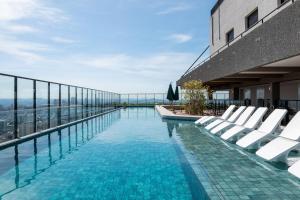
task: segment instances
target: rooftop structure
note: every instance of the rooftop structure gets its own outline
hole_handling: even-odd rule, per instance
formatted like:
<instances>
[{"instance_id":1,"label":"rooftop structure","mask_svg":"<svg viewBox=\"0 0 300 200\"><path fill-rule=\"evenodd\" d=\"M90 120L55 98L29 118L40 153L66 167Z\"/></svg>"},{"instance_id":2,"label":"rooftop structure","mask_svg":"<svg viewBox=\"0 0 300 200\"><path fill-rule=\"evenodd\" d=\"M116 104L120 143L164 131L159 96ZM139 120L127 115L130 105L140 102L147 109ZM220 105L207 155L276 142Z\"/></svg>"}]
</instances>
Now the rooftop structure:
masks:
<instances>
[{"instance_id":1,"label":"rooftop structure","mask_svg":"<svg viewBox=\"0 0 300 200\"><path fill-rule=\"evenodd\" d=\"M230 93L230 99L241 100L249 99L253 105L259 105L263 100L271 105L277 106L281 100L299 100L300 94L300 36L299 32L300 28L300 17L299 12L300 6L300 2L296 0L276 0L262 1L258 0L250 1L228 0L219 0L211 11L210 57L200 64L191 69L178 80L177 84L180 85L189 80L201 80L208 85L214 90L222 90L227 89Z\"/></svg>"}]
</instances>

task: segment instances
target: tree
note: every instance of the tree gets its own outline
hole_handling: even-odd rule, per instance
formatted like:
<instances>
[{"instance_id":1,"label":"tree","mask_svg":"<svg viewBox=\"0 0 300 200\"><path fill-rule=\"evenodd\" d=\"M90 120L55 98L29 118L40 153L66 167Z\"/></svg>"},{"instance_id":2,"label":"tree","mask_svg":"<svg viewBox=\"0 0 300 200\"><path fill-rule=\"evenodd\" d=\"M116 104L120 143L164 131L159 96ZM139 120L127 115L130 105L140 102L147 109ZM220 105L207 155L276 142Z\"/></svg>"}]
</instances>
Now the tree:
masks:
<instances>
[{"instance_id":1,"label":"tree","mask_svg":"<svg viewBox=\"0 0 300 200\"><path fill-rule=\"evenodd\" d=\"M187 102L186 101L185 108L186 112L190 114L197 115L203 115L204 110L206 105L205 102L206 101L205 94L208 90L209 92L209 87L205 85L200 81L196 80L192 80L185 83L184 82L183 88L185 91L185 98Z\"/></svg>"}]
</instances>

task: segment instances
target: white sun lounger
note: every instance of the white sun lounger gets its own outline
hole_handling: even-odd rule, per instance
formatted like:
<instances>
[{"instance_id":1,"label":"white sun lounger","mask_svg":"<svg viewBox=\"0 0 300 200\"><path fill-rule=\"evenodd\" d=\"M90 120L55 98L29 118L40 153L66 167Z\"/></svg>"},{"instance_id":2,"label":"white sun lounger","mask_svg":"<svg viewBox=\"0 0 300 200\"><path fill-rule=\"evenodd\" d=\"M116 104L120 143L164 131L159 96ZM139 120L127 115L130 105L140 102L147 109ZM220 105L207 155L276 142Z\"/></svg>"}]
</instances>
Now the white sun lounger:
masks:
<instances>
[{"instance_id":1,"label":"white sun lounger","mask_svg":"<svg viewBox=\"0 0 300 200\"><path fill-rule=\"evenodd\" d=\"M215 117L213 116L202 116L201 118L196 121L195 120L195 124L200 124L200 122L210 117Z\"/></svg>"},{"instance_id":2,"label":"white sun lounger","mask_svg":"<svg viewBox=\"0 0 300 200\"><path fill-rule=\"evenodd\" d=\"M237 122L233 123L228 121L223 122L214 128L210 131L212 134L216 134L229 128L235 125L237 125L241 126L248 120L255 110L255 108L254 106L250 106L246 108L246 109L240 116L236 121Z\"/></svg>"},{"instance_id":3,"label":"white sun lounger","mask_svg":"<svg viewBox=\"0 0 300 200\"><path fill-rule=\"evenodd\" d=\"M242 106L240 107L229 117L227 121L232 123L236 121L237 119L242 113L246 108L245 106ZM214 121L206 126L205 127L206 130L210 130L220 124L226 120L220 119L218 119Z\"/></svg>"},{"instance_id":4,"label":"white sun lounger","mask_svg":"<svg viewBox=\"0 0 300 200\"><path fill-rule=\"evenodd\" d=\"M287 111L286 109L275 109L262 124L259 128L258 130L255 130L249 133L243 137L239 140L238 140L236 144L241 147L249 149L250 148L258 148L262 142L274 133L280 126L281 122L285 115L286 115Z\"/></svg>"},{"instance_id":5,"label":"white sun lounger","mask_svg":"<svg viewBox=\"0 0 300 200\"><path fill-rule=\"evenodd\" d=\"M283 130L281 134L275 139L271 141L265 145L256 152L257 155L268 161L281 161L285 162L287 159L289 152L296 149L300 146L300 112L298 112Z\"/></svg>"},{"instance_id":6,"label":"white sun lounger","mask_svg":"<svg viewBox=\"0 0 300 200\"><path fill-rule=\"evenodd\" d=\"M227 120L232 113L236 106L234 105L230 105L227 109L223 114L221 117L211 116L204 116L204 119L203 117L196 121L195 124L200 124L202 125L211 121L212 120L220 118L220 119Z\"/></svg>"},{"instance_id":7,"label":"white sun lounger","mask_svg":"<svg viewBox=\"0 0 300 200\"><path fill-rule=\"evenodd\" d=\"M245 125L241 126L237 125L229 129L223 134L222 133L221 138L228 141L232 140L236 140L241 134L247 131L251 131L259 126L262 121L262 120L268 109L265 107L259 107L249 119L246 123Z\"/></svg>"},{"instance_id":8,"label":"white sun lounger","mask_svg":"<svg viewBox=\"0 0 300 200\"><path fill-rule=\"evenodd\" d=\"M299 178L300 178L300 160L298 161L294 164L288 169L289 173L290 173Z\"/></svg>"}]
</instances>

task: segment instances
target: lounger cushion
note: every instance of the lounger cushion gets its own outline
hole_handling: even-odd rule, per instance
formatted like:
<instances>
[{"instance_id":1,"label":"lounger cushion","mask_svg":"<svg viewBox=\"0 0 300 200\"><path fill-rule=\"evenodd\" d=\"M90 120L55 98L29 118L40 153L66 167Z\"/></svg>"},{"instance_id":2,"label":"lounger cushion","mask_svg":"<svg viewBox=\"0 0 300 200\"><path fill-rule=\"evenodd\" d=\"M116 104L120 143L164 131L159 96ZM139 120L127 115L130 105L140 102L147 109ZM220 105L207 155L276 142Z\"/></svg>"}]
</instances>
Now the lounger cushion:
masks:
<instances>
[{"instance_id":1,"label":"lounger cushion","mask_svg":"<svg viewBox=\"0 0 300 200\"><path fill-rule=\"evenodd\" d=\"M263 117L267 111L268 109L265 107L261 107L257 109L254 113L249 119L244 126L245 127L249 129L255 129L261 121Z\"/></svg>"},{"instance_id":2,"label":"lounger cushion","mask_svg":"<svg viewBox=\"0 0 300 200\"><path fill-rule=\"evenodd\" d=\"M227 120L232 113L236 106L234 105L230 105L226 111L225 111L221 117L221 119L226 120Z\"/></svg>"},{"instance_id":3,"label":"lounger cushion","mask_svg":"<svg viewBox=\"0 0 300 200\"><path fill-rule=\"evenodd\" d=\"M286 109L275 109L268 117L259 128L258 130L262 132L268 133L272 133L279 125L278 123L280 123L284 117L286 115L287 111ZM273 123L275 122L276 124Z\"/></svg>"},{"instance_id":4,"label":"lounger cushion","mask_svg":"<svg viewBox=\"0 0 300 200\"><path fill-rule=\"evenodd\" d=\"M289 172L295 176L299 178L300 178L300 160L298 161L288 169Z\"/></svg>"},{"instance_id":5,"label":"lounger cushion","mask_svg":"<svg viewBox=\"0 0 300 200\"><path fill-rule=\"evenodd\" d=\"M210 130L216 126L222 123L224 121L220 119L218 119L214 121L206 126L205 129Z\"/></svg>"},{"instance_id":6,"label":"lounger cushion","mask_svg":"<svg viewBox=\"0 0 300 200\"><path fill-rule=\"evenodd\" d=\"M236 121L235 123L236 125L240 125L240 126L245 124L248 119L249 119L253 112L254 112L255 108L254 106L250 106L246 108L246 109L240 116Z\"/></svg>"},{"instance_id":7,"label":"lounger cushion","mask_svg":"<svg viewBox=\"0 0 300 200\"><path fill-rule=\"evenodd\" d=\"M198 124L203 120L209 117L210 116L202 116L201 118L196 121L195 120L195 124Z\"/></svg>"},{"instance_id":8,"label":"lounger cushion","mask_svg":"<svg viewBox=\"0 0 300 200\"><path fill-rule=\"evenodd\" d=\"M245 106L242 106L238 108L230 117L227 121L232 122L232 123L236 121L238 118L243 112L246 108Z\"/></svg>"},{"instance_id":9,"label":"lounger cushion","mask_svg":"<svg viewBox=\"0 0 300 200\"><path fill-rule=\"evenodd\" d=\"M221 138L225 140L229 140L233 137L239 135L239 133L244 132L242 131L246 130L246 128L242 126L235 126L233 127L228 130L223 134L222 133Z\"/></svg>"},{"instance_id":10,"label":"lounger cushion","mask_svg":"<svg viewBox=\"0 0 300 200\"><path fill-rule=\"evenodd\" d=\"M285 115L286 115L287 111L286 109L275 109L268 117L259 128L258 130L255 130L251 132L239 140L238 140L236 144L244 148L249 148L253 145L257 143L259 143L271 134L275 132L276 129L280 124Z\"/></svg>"},{"instance_id":11,"label":"lounger cushion","mask_svg":"<svg viewBox=\"0 0 300 200\"><path fill-rule=\"evenodd\" d=\"M250 147L259 141L260 141L269 135L270 133L263 132L256 130L253 131L243 137L239 140L238 140L236 144L241 147L244 148L248 148Z\"/></svg>"},{"instance_id":12,"label":"lounger cushion","mask_svg":"<svg viewBox=\"0 0 300 200\"><path fill-rule=\"evenodd\" d=\"M204 124L212 120L216 119L216 117L214 116L210 116L205 119L199 122L199 124Z\"/></svg>"},{"instance_id":13,"label":"lounger cushion","mask_svg":"<svg viewBox=\"0 0 300 200\"><path fill-rule=\"evenodd\" d=\"M282 137L297 141L299 141L300 139L300 112L298 112L292 119L288 124L283 130L281 134L279 135Z\"/></svg>"},{"instance_id":14,"label":"lounger cushion","mask_svg":"<svg viewBox=\"0 0 300 200\"><path fill-rule=\"evenodd\" d=\"M280 156L290 151L296 147L298 144L299 146L299 142L295 141L280 137L277 138L268 143L257 151L256 154L266 160L271 161L276 159Z\"/></svg>"},{"instance_id":15,"label":"lounger cushion","mask_svg":"<svg viewBox=\"0 0 300 200\"><path fill-rule=\"evenodd\" d=\"M210 131L212 134L216 134L222 130L234 124L230 123L231 122L224 122L220 124L214 128Z\"/></svg>"}]
</instances>

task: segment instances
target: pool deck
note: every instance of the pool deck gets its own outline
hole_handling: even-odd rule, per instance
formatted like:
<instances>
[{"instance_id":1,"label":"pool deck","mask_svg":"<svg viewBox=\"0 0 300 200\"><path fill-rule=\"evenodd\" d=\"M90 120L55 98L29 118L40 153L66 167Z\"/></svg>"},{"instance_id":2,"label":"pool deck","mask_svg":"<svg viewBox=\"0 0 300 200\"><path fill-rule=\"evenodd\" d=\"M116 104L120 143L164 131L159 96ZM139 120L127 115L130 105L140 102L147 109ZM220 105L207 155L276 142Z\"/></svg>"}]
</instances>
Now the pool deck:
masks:
<instances>
[{"instance_id":1,"label":"pool deck","mask_svg":"<svg viewBox=\"0 0 300 200\"><path fill-rule=\"evenodd\" d=\"M195 121L202 117L203 116L193 115L181 115L175 114L167 109L162 105L159 105L155 106L155 108L163 119L171 119L180 120Z\"/></svg>"}]
</instances>

